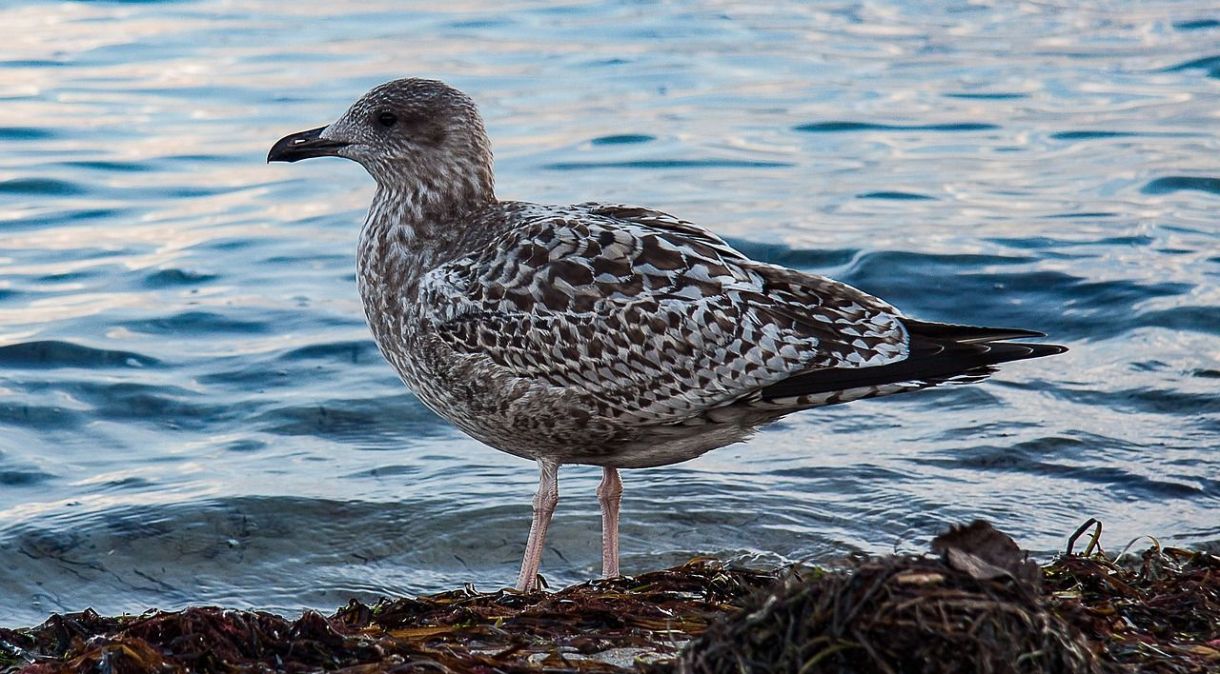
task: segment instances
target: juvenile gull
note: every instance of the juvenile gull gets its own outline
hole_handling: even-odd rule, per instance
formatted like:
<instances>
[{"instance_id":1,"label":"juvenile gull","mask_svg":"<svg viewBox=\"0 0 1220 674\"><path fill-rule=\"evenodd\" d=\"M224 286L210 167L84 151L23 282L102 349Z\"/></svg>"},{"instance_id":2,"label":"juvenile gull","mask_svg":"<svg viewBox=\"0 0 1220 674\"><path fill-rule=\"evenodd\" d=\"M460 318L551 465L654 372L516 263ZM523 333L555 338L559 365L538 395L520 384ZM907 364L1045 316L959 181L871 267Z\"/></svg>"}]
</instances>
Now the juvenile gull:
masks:
<instances>
[{"instance_id":1,"label":"juvenile gull","mask_svg":"<svg viewBox=\"0 0 1220 674\"><path fill-rule=\"evenodd\" d=\"M382 354L424 404L468 434L497 449L538 462L540 481L517 588L535 587L546 531L558 499L556 472L561 464L601 465L604 475L597 491L602 513L603 574L618 575L619 469L678 463L748 437L758 426L795 411L984 377L999 363L1062 353L1063 346L1012 343L1006 340L1044 335L1028 330L960 326L913 320L880 299L829 278L751 260L709 231L660 211L599 202L557 207L497 200L493 190L492 150L475 104L467 95L438 81L404 78L375 87L330 126L288 135L273 146L267 160L290 162L320 156L340 156L362 164L377 182L376 192L359 240L357 279L367 319Z\"/></svg>"}]
</instances>

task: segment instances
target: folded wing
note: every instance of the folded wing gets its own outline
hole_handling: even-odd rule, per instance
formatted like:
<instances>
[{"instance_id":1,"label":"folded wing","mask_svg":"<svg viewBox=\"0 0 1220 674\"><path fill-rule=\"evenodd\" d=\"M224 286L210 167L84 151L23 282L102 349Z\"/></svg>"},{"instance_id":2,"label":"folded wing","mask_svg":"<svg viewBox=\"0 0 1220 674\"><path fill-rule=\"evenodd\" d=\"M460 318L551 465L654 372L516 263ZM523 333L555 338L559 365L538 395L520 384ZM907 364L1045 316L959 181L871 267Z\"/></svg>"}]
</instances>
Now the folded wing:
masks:
<instances>
[{"instance_id":1,"label":"folded wing","mask_svg":"<svg viewBox=\"0 0 1220 674\"><path fill-rule=\"evenodd\" d=\"M885 385L907 381L915 389L1008 360L1045 355L1046 347L1009 344L1001 340L1034 335L1023 331L994 331L911 321L884 302L844 283L750 260L712 233L663 213L624 206L585 204L567 209L528 211L495 245L429 273L422 282L420 297L436 322L438 336L457 352L490 360L507 373L581 395L598 414L642 424L679 423L720 408L740 406L793 409L837 402L835 391L856 391L856 397L886 393Z\"/></svg>"}]
</instances>

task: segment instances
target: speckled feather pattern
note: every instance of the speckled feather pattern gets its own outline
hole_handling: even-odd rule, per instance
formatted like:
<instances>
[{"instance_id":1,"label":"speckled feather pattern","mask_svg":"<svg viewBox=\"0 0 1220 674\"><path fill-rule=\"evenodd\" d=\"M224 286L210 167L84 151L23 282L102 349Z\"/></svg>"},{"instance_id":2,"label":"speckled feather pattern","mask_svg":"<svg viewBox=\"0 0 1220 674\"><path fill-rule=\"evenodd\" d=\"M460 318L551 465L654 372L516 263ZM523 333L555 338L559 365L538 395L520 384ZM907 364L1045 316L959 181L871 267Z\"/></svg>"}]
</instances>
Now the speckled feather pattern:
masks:
<instances>
[{"instance_id":1,"label":"speckled feather pattern","mask_svg":"<svg viewBox=\"0 0 1220 674\"><path fill-rule=\"evenodd\" d=\"M286 160L303 157L302 147L356 160L376 179L378 187L358 244L358 283L368 321L381 352L423 403L474 437L503 451L547 462L633 467L674 463L744 438L760 425L794 411L984 376L994 363L1062 352L1061 347L1031 347L998 341L1037 333L914 322L883 301L832 279L751 260L707 230L664 213L638 207L592 203L559 207L498 200L494 194L490 146L474 103L462 93L434 80L400 80L375 88L326 129L282 147Z\"/></svg>"},{"instance_id":2,"label":"speckled feather pattern","mask_svg":"<svg viewBox=\"0 0 1220 674\"><path fill-rule=\"evenodd\" d=\"M445 249L422 253L406 241L396 242L380 208L374 207L361 247L361 289L379 345L407 383L429 406L484 442L524 457L564 452L564 461L629 466L680 460L748 434L756 424L794 410L882 393L883 387L785 399L763 399L763 387L811 369L876 366L905 358L908 338L895 309L861 291L825 278L750 260L712 233L661 212L600 203L558 208L500 201L472 216L462 231L481 235L464 237L453 231Z\"/></svg>"},{"instance_id":3,"label":"speckled feather pattern","mask_svg":"<svg viewBox=\"0 0 1220 674\"><path fill-rule=\"evenodd\" d=\"M769 384L810 368L878 365L905 356L905 334L892 309L845 285L750 261L711 234L657 212L594 204L567 209L527 208L518 225L478 255L443 266L424 277L420 304L428 307L443 339L459 354L487 355L495 365L523 377L586 395L599 415L634 424L674 423L741 400Z\"/></svg>"}]
</instances>

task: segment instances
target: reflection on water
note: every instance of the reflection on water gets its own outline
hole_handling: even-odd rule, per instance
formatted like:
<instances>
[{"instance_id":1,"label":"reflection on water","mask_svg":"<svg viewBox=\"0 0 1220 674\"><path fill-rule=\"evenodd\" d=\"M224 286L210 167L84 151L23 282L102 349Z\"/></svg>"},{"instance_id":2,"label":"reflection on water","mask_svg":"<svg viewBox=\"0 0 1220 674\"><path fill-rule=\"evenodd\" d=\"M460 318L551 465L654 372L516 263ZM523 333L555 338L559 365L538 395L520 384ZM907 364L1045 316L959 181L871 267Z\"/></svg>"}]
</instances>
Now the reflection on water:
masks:
<instances>
[{"instance_id":1,"label":"reflection on water","mask_svg":"<svg viewBox=\"0 0 1220 674\"><path fill-rule=\"evenodd\" d=\"M1104 519L1112 546L1146 533L1172 544L1220 543L1220 338L1220 177L1216 168L1217 27L1212 6L1201 2L1083 3L781 3L746 9L731 3L448 4L444 11L377 1L352 10L298 3L8 3L0 12L8 31L0 70L0 483L0 624L20 624L91 605L106 612L207 603L289 609L477 583L486 588L512 581L527 531L534 467L462 437L408 395L371 345L353 284L353 243L372 189L361 168L339 161L267 167L265 151L282 134L326 122L371 85L403 75L441 76L477 97L494 139L501 196L548 202L603 200L653 205L715 228L756 257L846 279L924 318L1039 328L1073 349L1062 357L1012 365L990 382L794 415L753 440L681 465L626 473L623 568L640 571L700 553L767 563L920 547L944 523L983 515L1045 555L1086 515ZM543 572L561 584L594 575L599 564L594 469L567 468Z\"/></svg>"}]
</instances>

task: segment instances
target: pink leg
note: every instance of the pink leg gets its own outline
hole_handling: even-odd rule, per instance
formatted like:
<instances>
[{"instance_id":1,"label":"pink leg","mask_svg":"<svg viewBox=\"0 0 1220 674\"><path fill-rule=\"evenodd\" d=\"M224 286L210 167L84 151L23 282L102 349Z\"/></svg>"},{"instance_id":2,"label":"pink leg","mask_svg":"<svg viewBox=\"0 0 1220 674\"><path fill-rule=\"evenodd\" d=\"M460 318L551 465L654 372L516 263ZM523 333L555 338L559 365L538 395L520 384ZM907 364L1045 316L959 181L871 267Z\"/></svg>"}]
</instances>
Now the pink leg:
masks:
<instances>
[{"instance_id":1,"label":"pink leg","mask_svg":"<svg viewBox=\"0 0 1220 674\"><path fill-rule=\"evenodd\" d=\"M619 516L622 485L616 469L612 467L604 467L602 480L597 490L597 494L602 513L603 577L614 577L619 575Z\"/></svg>"},{"instance_id":2,"label":"pink leg","mask_svg":"<svg viewBox=\"0 0 1220 674\"><path fill-rule=\"evenodd\" d=\"M520 572L516 586L517 590L526 591L534 589L540 566L546 532L558 500L557 470L559 465L549 461L539 460L540 476L539 486L533 501L533 517Z\"/></svg>"}]
</instances>

